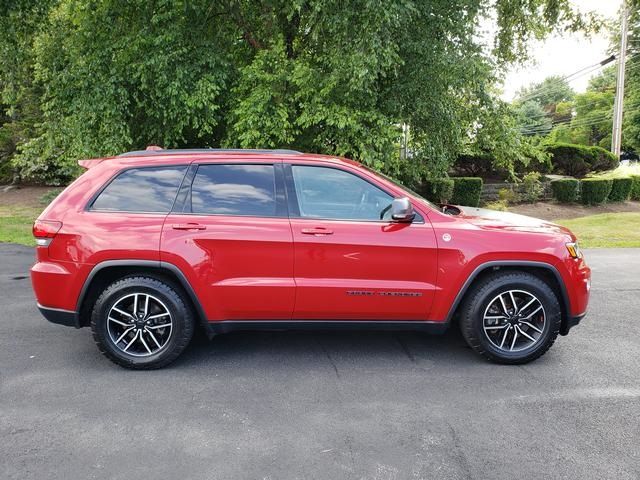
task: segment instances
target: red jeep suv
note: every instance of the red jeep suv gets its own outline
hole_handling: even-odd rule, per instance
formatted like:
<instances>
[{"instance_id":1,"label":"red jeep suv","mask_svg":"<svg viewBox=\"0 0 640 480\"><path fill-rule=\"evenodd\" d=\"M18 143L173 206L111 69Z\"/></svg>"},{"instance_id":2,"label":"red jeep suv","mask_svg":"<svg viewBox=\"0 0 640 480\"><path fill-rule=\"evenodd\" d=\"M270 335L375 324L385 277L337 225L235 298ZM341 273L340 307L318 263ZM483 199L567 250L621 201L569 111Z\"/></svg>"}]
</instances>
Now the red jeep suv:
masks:
<instances>
[{"instance_id":1,"label":"red jeep suv","mask_svg":"<svg viewBox=\"0 0 640 480\"><path fill-rule=\"evenodd\" d=\"M451 205L437 206L356 162L347 159L282 150L168 150L152 147L144 151L79 162L88 170L53 201L33 224L38 259L30 272L40 311L49 321L78 328L90 325L100 352L121 366L139 369L159 368L175 360L189 343L197 323L211 336L235 330L330 328L378 328L442 332L456 322L470 347L489 360L511 364L526 363L546 353L559 334L564 335L586 315L591 275L573 234L562 226L519 215Z\"/></svg>"}]
</instances>

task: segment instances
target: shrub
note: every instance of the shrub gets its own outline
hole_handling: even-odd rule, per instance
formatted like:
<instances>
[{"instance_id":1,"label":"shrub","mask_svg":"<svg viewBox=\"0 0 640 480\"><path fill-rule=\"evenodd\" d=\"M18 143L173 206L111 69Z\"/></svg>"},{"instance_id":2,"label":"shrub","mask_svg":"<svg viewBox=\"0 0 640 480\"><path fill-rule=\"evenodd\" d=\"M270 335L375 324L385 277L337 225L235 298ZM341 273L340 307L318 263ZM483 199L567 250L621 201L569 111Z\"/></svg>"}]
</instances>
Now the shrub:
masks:
<instances>
[{"instance_id":1,"label":"shrub","mask_svg":"<svg viewBox=\"0 0 640 480\"><path fill-rule=\"evenodd\" d=\"M451 203L458 205L477 207L480 201L483 183L482 179L478 177L458 177L453 179L454 184Z\"/></svg>"},{"instance_id":2,"label":"shrub","mask_svg":"<svg viewBox=\"0 0 640 480\"><path fill-rule=\"evenodd\" d=\"M553 166L550 155L548 153L541 151L541 154L536 157L528 158L526 163L520 160L516 160L514 167L514 169L517 174L524 174L530 172L538 172L542 174L552 173L553 169Z\"/></svg>"},{"instance_id":3,"label":"shrub","mask_svg":"<svg viewBox=\"0 0 640 480\"><path fill-rule=\"evenodd\" d=\"M563 143L551 143L544 146L547 152L551 154L554 172L577 177L582 177L591 171L598 171L614 169L618 166L619 162L615 155L600 147Z\"/></svg>"},{"instance_id":4,"label":"shrub","mask_svg":"<svg viewBox=\"0 0 640 480\"><path fill-rule=\"evenodd\" d=\"M432 179L423 181L418 190L420 194L429 200L435 203L448 203L452 197L454 185L454 181L452 179L445 178L441 179Z\"/></svg>"},{"instance_id":5,"label":"shrub","mask_svg":"<svg viewBox=\"0 0 640 480\"><path fill-rule=\"evenodd\" d=\"M503 203L506 205L518 202L519 198L518 194L510 188L503 188L498 191L499 202Z\"/></svg>"},{"instance_id":6,"label":"shrub","mask_svg":"<svg viewBox=\"0 0 640 480\"><path fill-rule=\"evenodd\" d=\"M523 178L521 189L521 199L526 202L533 203L537 201L544 192L544 188L540 180L541 176L540 172L531 172L526 174Z\"/></svg>"},{"instance_id":7,"label":"shrub","mask_svg":"<svg viewBox=\"0 0 640 480\"><path fill-rule=\"evenodd\" d=\"M487 209L501 211L506 211L508 210L507 206L508 208L507 202L500 200L499 201L491 202L487 203L485 206Z\"/></svg>"},{"instance_id":8,"label":"shrub","mask_svg":"<svg viewBox=\"0 0 640 480\"><path fill-rule=\"evenodd\" d=\"M629 177L622 177L618 178L613 178L612 183L612 187L610 192L607 199L611 202L622 202L628 200L630 196L633 185L633 180Z\"/></svg>"},{"instance_id":9,"label":"shrub","mask_svg":"<svg viewBox=\"0 0 640 480\"><path fill-rule=\"evenodd\" d=\"M613 170L619 166L619 160L616 155L609 151L599 146L593 146L589 148L592 150L593 159L591 163L591 167L592 171L600 171Z\"/></svg>"},{"instance_id":10,"label":"shrub","mask_svg":"<svg viewBox=\"0 0 640 480\"><path fill-rule=\"evenodd\" d=\"M553 197L561 203L570 203L576 201L578 196L579 182L577 179L560 179L551 181L551 188L553 193Z\"/></svg>"},{"instance_id":11,"label":"shrub","mask_svg":"<svg viewBox=\"0 0 640 480\"><path fill-rule=\"evenodd\" d=\"M56 188L57 189L52 189L47 192L40 197L39 200L40 204L45 205L49 205L62 191L62 189Z\"/></svg>"},{"instance_id":12,"label":"shrub","mask_svg":"<svg viewBox=\"0 0 640 480\"><path fill-rule=\"evenodd\" d=\"M581 183L581 197L582 203L589 205L600 204L604 203L607 199L612 188L613 181L609 179L593 178L583 179Z\"/></svg>"},{"instance_id":13,"label":"shrub","mask_svg":"<svg viewBox=\"0 0 640 480\"><path fill-rule=\"evenodd\" d=\"M640 200L640 175L632 175L631 177L633 181L633 184L631 193L630 198L633 200Z\"/></svg>"},{"instance_id":14,"label":"shrub","mask_svg":"<svg viewBox=\"0 0 640 480\"><path fill-rule=\"evenodd\" d=\"M489 154L481 155L464 154L457 157L454 163L453 170L459 174L471 176L484 175L489 174L493 169L494 160Z\"/></svg>"}]
</instances>

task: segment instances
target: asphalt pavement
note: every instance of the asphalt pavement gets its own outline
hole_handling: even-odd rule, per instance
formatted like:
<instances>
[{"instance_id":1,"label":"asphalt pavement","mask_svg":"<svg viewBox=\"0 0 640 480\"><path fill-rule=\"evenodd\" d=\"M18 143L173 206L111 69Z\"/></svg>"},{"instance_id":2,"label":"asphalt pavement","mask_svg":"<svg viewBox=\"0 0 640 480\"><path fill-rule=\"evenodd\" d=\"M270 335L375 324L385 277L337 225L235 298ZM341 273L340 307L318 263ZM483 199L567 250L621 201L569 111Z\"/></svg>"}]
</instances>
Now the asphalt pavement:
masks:
<instances>
[{"instance_id":1,"label":"asphalt pavement","mask_svg":"<svg viewBox=\"0 0 640 480\"><path fill-rule=\"evenodd\" d=\"M275 479L640 479L640 249L587 250L587 260L594 272L590 313L567 337L561 337L546 355L527 366L500 366L485 362L468 349L456 329L441 337L417 333L369 332L314 332L232 333L208 341L200 334L178 361L161 371L139 372L119 368L100 355L88 331L49 324L38 312L27 275L33 260L33 249L0 243L0 479Z\"/></svg>"}]
</instances>

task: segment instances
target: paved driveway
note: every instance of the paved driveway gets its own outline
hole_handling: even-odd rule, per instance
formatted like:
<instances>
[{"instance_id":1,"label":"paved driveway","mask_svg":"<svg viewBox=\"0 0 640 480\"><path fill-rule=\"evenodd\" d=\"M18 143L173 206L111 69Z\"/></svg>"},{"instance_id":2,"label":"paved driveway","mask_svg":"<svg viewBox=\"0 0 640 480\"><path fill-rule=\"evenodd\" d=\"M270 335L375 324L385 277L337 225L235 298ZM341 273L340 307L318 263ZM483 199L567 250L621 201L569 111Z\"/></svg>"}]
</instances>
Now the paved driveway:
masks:
<instances>
[{"instance_id":1,"label":"paved driveway","mask_svg":"<svg viewBox=\"0 0 640 480\"><path fill-rule=\"evenodd\" d=\"M36 310L27 275L32 259L32 249L0 244L0 479L166 478L255 479L378 479L433 478L512 479L517 478L640 479L640 250L600 250L586 252L594 272L592 306L586 321L535 363L519 367L497 366L481 360L467 348L456 330L441 338L412 333L235 333L207 341L200 336L175 364L161 371L133 372L116 367L98 354L88 329L76 330L47 323Z\"/></svg>"}]
</instances>

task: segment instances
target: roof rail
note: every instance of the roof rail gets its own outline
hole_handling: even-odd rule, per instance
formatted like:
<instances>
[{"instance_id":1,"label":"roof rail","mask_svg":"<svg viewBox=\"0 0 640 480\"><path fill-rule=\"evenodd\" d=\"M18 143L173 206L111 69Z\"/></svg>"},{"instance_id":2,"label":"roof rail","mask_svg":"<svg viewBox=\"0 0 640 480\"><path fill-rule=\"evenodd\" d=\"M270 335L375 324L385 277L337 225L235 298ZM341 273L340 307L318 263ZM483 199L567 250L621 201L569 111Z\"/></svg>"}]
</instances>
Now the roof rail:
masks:
<instances>
[{"instance_id":1,"label":"roof rail","mask_svg":"<svg viewBox=\"0 0 640 480\"><path fill-rule=\"evenodd\" d=\"M153 145L145 150L132 151L120 154L118 157L138 156L154 156L172 154L189 154L234 153L250 153L265 154L288 155L292 155L301 154L301 152L287 149L230 149L208 148L186 149L162 149Z\"/></svg>"}]
</instances>

